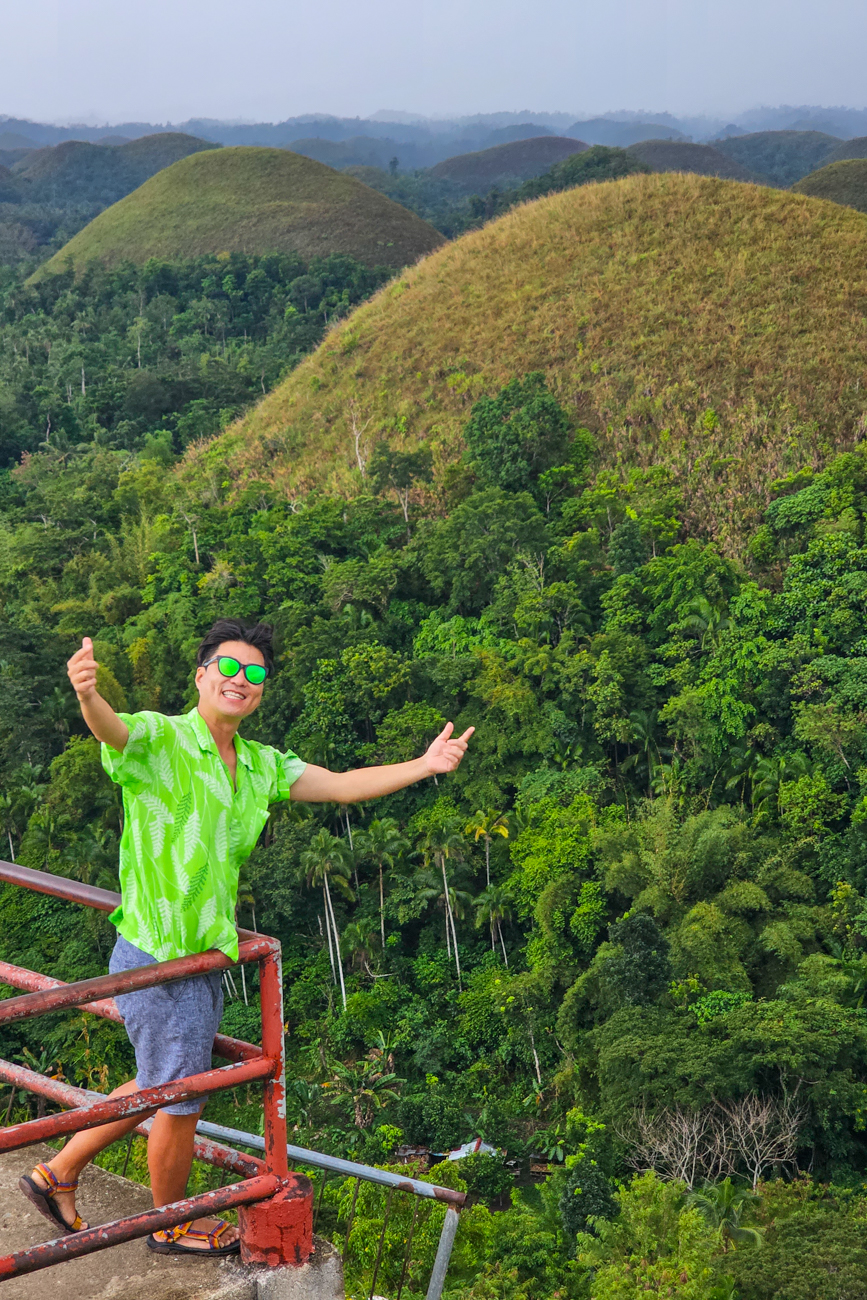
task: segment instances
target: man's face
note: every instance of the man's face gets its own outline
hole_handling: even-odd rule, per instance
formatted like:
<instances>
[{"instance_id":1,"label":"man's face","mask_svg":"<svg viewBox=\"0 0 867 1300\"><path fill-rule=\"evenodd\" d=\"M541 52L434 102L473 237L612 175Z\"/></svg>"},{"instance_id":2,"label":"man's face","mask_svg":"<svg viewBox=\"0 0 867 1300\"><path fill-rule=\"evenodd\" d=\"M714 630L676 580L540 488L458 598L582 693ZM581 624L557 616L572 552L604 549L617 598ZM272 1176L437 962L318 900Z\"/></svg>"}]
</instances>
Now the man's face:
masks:
<instances>
[{"instance_id":1,"label":"man's face","mask_svg":"<svg viewBox=\"0 0 867 1300\"><path fill-rule=\"evenodd\" d=\"M239 720L253 713L259 707L265 684L255 685L247 681L243 668L232 678L225 677L220 673L217 662L212 662L206 667L197 668L195 679L200 698L199 710L211 717ZM245 642L228 641L220 644L213 654L215 659L221 656L230 656L243 665L256 664L264 666L265 660L260 651Z\"/></svg>"}]
</instances>

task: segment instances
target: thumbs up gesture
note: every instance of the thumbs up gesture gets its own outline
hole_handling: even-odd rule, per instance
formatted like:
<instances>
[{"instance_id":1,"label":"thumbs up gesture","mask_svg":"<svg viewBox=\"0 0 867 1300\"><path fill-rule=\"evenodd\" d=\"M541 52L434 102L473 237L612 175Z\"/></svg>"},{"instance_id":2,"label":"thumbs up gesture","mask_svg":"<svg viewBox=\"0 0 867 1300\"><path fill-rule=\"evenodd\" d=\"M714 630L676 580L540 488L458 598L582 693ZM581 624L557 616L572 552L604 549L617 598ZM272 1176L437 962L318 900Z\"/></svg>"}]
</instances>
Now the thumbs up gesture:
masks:
<instances>
[{"instance_id":1,"label":"thumbs up gesture","mask_svg":"<svg viewBox=\"0 0 867 1300\"><path fill-rule=\"evenodd\" d=\"M98 664L94 656L93 644L91 638L84 637L81 648L72 655L67 664L67 670L69 678L80 703L92 700L97 693L96 685Z\"/></svg>"}]
</instances>

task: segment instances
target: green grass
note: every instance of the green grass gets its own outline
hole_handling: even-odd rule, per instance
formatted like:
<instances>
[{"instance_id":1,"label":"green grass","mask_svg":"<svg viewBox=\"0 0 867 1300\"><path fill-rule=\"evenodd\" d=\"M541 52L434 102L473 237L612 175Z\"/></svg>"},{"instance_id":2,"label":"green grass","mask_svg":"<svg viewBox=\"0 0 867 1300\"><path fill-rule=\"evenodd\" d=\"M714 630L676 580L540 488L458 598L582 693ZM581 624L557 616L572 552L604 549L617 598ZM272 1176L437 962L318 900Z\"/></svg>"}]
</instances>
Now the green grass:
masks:
<instances>
[{"instance_id":1,"label":"green grass","mask_svg":"<svg viewBox=\"0 0 867 1300\"><path fill-rule=\"evenodd\" d=\"M757 132L714 142L714 147L733 161L766 178L774 185L788 187L829 160L829 156L840 143L837 137L814 131L785 130Z\"/></svg>"},{"instance_id":2,"label":"green grass","mask_svg":"<svg viewBox=\"0 0 867 1300\"><path fill-rule=\"evenodd\" d=\"M796 192L850 207L867 214L867 158L856 158L832 163L812 173L792 187Z\"/></svg>"},{"instance_id":3,"label":"green grass","mask_svg":"<svg viewBox=\"0 0 867 1300\"><path fill-rule=\"evenodd\" d=\"M239 147L196 153L159 172L137 190L101 213L38 271L37 277L61 270L70 262L80 268L93 259L111 264L236 251L260 254L292 250L307 258L345 252L368 265L404 266L442 243L439 233L418 217L354 179L307 158L280 149Z\"/></svg>"},{"instance_id":4,"label":"green grass","mask_svg":"<svg viewBox=\"0 0 867 1300\"><path fill-rule=\"evenodd\" d=\"M338 491L357 489L352 423L369 449L382 437L403 448L431 441L438 476L463 453L462 428L477 396L496 392L513 376L540 369L576 421L593 428L601 468L662 467L683 490L689 528L714 534L733 552L761 516L774 480L805 466L816 469L862 436L867 405L863 371L863 305L867 288L867 222L859 213L788 192L692 175L639 175L559 193L529 204L439 250L393 282L334 329L314 354L244 418L211 443L192 451L182 473L194 482L227 479L235 492L265 481L291 497L315 486Z\"/></svg>"},{"instance_id":5,"label":"green grass","mask_svg":"<svg viewBox=\"0 0 867 1300\"><path fill-rule=\"evenodd\" d=\"M760 182L764 179L722 154L712 146L677 141L651 140L630 145L626 151L656 172L685 172L709 176L716 176L734 180Z\"/></svg>"},{"instance_id":6,"label":"green grass","mask_svg":"<svg viewBox=\"0 0 867 1300\"><path fill-rule=\"evenodd\" d=\"M538 137L507 143L483 150L454 156L439 163L428 170L433 178L456 182L468 191L484 193L494 185L523 181L539 175L555 164L589 148L584 142L566 137Z\"/></svg>"}]
</instances>

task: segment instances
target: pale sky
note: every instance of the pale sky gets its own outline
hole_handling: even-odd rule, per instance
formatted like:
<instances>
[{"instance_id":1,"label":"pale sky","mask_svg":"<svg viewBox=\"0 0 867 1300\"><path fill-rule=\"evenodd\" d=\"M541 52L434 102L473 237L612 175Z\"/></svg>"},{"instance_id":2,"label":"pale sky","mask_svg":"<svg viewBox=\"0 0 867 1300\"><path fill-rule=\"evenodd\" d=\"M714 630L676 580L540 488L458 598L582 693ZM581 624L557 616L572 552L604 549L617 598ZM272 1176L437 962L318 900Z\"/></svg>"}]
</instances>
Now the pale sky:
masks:
<instances>
[{"instance_id":1,"label":"pale sky","mask_svg":"<svg viewBox=\"0 0 867 1300\"><path fill-rule=\"evenodd\" d=\"M0 0L0 114L60 122L182 121L191 117L275 121L312 111L363 117L383 108L447 116L504 110L571 111L578 117L616 109L637 109L729 116L752 106L786 104L866 106L867 4L862 0L521 0L307 0L146 0Z\"/></svg>"}]
</instances>

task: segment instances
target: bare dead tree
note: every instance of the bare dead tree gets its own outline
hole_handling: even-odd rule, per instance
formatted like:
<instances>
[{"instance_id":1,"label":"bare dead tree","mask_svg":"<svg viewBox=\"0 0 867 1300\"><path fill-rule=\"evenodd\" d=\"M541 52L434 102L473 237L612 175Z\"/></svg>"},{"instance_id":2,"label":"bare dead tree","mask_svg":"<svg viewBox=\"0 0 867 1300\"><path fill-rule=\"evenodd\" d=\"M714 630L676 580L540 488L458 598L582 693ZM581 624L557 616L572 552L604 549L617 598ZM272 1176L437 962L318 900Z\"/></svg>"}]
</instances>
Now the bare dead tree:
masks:
<instances>
[{"instance_id":1,"label":"bare dead tree","mask_svg":"<svg viewBox=\"0 0 867 1300\"><path fill-rule=\"evenodd\" d=\"M799 1135L805 1119L804 1110L793 1097L781 1101L768 1095L750 1094L734 1102L717 1104L717 1114L725 1120L728 1143L734 1164L748 1172L754 1189L765 1171L793 1166Z\"/></svg>"},{"instance_id":2,"label":"bare dead tree","mask_svg":"<svg viewBox=\"0 0 867 1300\"><path fill-rule=\"evenodd\" d=\"M739 1173L748 1174L754 1189L765 1172L772 1169L790 1167L794 1164L800 1130L806 1116L794 1098L780 1100L768 1095L751 1094L736 1101L712 1104L695 1111L674 1106L651 1114L642 1107L617 1134L628 1148L627 1162L639 1171L653 1170L665 1179L683 1181L691 1190L699 1180L713 1181Z\"/></svg>"},{"instance_id":3,"label":"bare dead tree","mask_svg":"<svg viewBox=\"0 0 867 1300\"><path fill-rule=\"evenodd\" d=\"M360 425L357 403L353 400L349 401L349 417L354 443L354 450L356 461L363 480L366 478L367 454L367 445L362 443L362 438L370 423L372 417Z\"/></svg>"}]
</instances>

